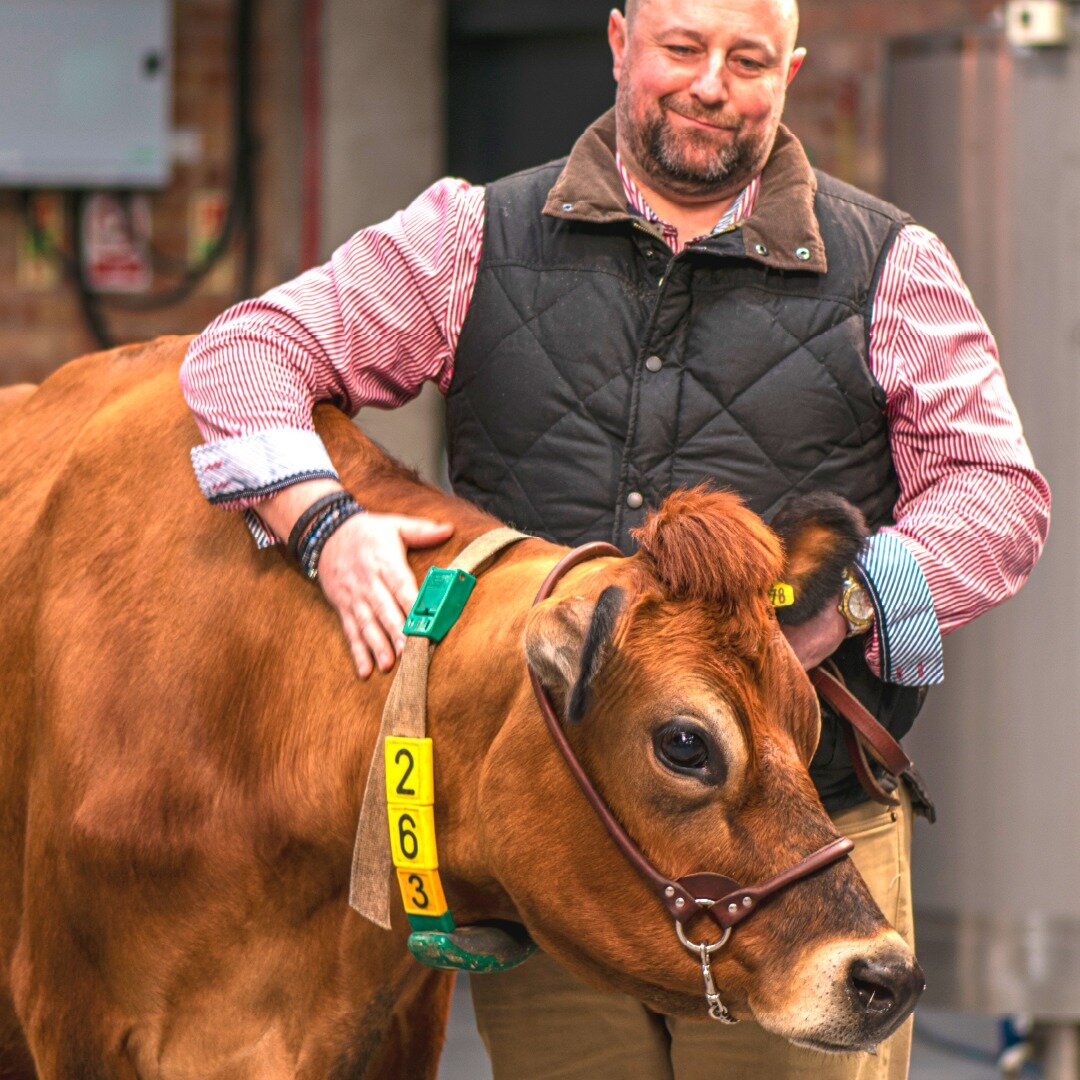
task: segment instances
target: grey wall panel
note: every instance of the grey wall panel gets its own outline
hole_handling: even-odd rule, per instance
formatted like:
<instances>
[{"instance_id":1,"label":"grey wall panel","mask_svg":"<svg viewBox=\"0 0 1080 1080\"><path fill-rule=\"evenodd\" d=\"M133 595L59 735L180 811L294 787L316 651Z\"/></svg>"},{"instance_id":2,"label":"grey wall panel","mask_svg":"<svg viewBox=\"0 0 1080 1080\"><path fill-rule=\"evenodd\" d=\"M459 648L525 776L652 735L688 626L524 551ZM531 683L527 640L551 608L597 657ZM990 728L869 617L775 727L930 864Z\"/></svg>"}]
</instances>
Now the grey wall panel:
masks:
<instances>
[{"instance_id":1,"label":"grey wall panel","mask_svg":"<svg viewBox=\"0 0 1080 1080\"><path fill-rule=\"evenodd\" d=\"M1080 578L1075 570L1080 543L1078 408L1080 404L1080 139L1080 49L1017 53L995 35L973 34L898 43L891 52L888 102L890 197L944 237L999 339L1004 368L1037 462L1052 484L1055 499L1052 535L1043 558L1021 595L946 640L946 685L933 691L908 743L937 796L941 821L932 829L920 829L916 841L916 888L932 999L956 1006L1080 1016L1080 814L1080 715L1074 690L1080 661ZM965 529L964 506L956 506L956 529Z\"/></svg>"},{"instance_id":2,"label":"grey wall panel","mask_svg":"<svg viewBox=\"0 0 1080 1080\"><path fill-rule=\"evenodd\" d=\"M323 255L327 255L359 228L385 219L402 208L442 173L444 156L443 7L441 0L401 0L391 5L380 0L324 0L324 142ZM419 399L396 411L365 409L357 419L361 428L403 462L419 470L426 480L439 481L443 475L442 401L437 391L429 384Z\"/></svg>"}]
</instances>

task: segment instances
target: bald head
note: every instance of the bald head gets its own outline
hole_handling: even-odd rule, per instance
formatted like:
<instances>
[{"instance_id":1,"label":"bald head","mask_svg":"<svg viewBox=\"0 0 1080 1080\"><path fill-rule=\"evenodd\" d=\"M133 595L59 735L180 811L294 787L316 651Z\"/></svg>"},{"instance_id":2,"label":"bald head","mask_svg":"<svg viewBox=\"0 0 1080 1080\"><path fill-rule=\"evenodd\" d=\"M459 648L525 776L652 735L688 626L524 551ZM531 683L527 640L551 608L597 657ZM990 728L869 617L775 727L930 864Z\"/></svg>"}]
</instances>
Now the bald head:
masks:
<instances>
[{"instance_id":1,"label":"bald head","mask_svg":"<svg viewBox=\"0 0 1080 1080\"><path fill-rule=\"evenodd\" d=\"M789 50L794 49L798 34L799 24L799 17L798 0L769 0L770 5L775 9L786 29L787 45ZM628 31L632 27L636 16L639 10L651 4L663 4L665 0L625 0L625 17Z\"/></svg>"}]
</instances>

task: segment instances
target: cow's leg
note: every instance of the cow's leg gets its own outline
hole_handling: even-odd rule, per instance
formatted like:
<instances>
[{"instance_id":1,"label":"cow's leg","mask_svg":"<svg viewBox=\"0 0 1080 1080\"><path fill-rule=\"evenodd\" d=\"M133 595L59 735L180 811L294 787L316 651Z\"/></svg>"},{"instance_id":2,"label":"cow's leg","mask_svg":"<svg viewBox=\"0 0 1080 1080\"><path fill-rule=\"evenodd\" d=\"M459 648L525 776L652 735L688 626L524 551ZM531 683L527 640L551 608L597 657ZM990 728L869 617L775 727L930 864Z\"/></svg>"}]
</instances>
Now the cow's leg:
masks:
<instances>
[{"instance_id":1,"label":"cow's leg","mask_svg":"<svg viewBox=\"0 0 1080 1080\"><path fill-rule=\"evenodd\" d=\"M0 993L0 1080L35 1080L36 1074L29 1048L11 1002L4 994Z\"/></svg>"},{"instance_id":2,"label":"cow's leg","mask_svg":"<svg viewBox=\"0 0 1080 1080\"><path fill-rule=\"evenodd\" d=\"M12 966L12 987L16 1010L35 1062L39 1080L139 1080L127 1055L123 1025L109 1012L105 989L89 969L77 944L55 925L36 955L32 954L25 934L17 947Z\"/></svg>"},{"instance_id":3,"label":"cow's leg","mask_svg":"<svg viewBox=\"0 0 1080 1080\"><path fill-rule=\"evenodd\" d=\"M454 984L453 973L431 969L422 970L396 1006L385 1037L364 1075L364 1080L397 1080L407 1077L411 1080L435 1080L445 1037Z\"/></svg>"}]
</instances>

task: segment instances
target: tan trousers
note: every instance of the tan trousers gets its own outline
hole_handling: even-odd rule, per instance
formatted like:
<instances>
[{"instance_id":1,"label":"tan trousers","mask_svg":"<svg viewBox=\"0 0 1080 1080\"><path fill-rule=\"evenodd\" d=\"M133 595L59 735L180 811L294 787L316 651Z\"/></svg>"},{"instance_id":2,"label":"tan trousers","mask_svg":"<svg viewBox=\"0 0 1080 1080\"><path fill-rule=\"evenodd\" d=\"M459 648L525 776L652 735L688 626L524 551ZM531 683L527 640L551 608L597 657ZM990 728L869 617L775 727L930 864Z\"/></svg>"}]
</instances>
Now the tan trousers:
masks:
<instances>
[{"instance_id":1,"label":"tan trousers","mask_svg":"<svg viewBox=\"0 0 1080 1080\"><path fill-rule=\"evenodd\" d=\"M655 1015L630 997L593 989L572 976L541 952L517 969L498 975L473 977L471 984L478 1029L491 1058L495 1080L846 1080L903 1080L908 1076L911 1036L911 1019L880 1047L876 1057L861 1053L834 1055L798 1048L748 1021L732 1026ZM852 858L883 912L909 944L914 944L910 881L911 808L907 798L897 811L870 802L833 816L836 828L855 843Z\"/></svg>"}]
</instances>

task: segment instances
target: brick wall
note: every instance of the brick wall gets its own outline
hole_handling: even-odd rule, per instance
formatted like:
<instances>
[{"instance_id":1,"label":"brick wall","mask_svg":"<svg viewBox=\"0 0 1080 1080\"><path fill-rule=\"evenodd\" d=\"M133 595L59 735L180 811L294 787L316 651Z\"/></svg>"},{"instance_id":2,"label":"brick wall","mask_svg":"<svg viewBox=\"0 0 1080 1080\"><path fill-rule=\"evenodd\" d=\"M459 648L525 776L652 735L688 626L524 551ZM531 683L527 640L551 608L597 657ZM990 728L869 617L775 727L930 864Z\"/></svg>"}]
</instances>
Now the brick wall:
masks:
<instances>
[{"instance_id":1,"label":"brick wall","mask_svg":"<svg viewBox=\"0 0 1080 1080\"><path fill-rule=\"evenodd\" d=\"M816 165L867 190L882 193L884 184L883 124L883 68L886 41L891 37L984 22L1000 4L998 0L801 0L801 43L809 49L807 61L790 88L786 120L805 143Z\"/></svg>"},{"instance_id":2,"label":"brick wall","mask_svg":"<svg viewBox=\"0 0 1080 1080\"><path fill-rule=\"evenodd\" d=\"M891 36L968 23L986 18L995 6L994 0L803 0L802 41L809 49L809 60L792 87L786 119L805 141L816 164L875 192L883 188L882 114L884 42ZM228 177L230 114L230 19L234 0L174 0L174 126L196 143L195 161L177 164L170 188L151 196L154 246L175 257L186 258L189 201L196 190L225 187ZM297 271L299 196L299 37L301 0L259 0L257 8L256 123L259 139L256 167L259 196L260 238L257 290L289 277ZM14 192L0 191L0 384L42 378L58 364L94 347L69 284L37 290L20 287L16 279L16 253L21 223L20 197ZM108 310L110 326L117 340L135 340L160 334L196 332L236 297L228 282L219 280L178 306L150 313L130 314ZM171 279L159 274L154 287L165 287Z\"/></svg>"},{"instance_id":3,"label":"brick wall","mask_svg":"<svg viewBox=\"0 0 1080 1080\"><path fill-rule=\"evenodd\" d=\"M229 176L231 113L231 16L234 0L174 0L174 93L172 126L185 135L192 158L175 166L170 187L150 196L153 245L170 259L187 259L189 205L193 192L227 188ZM261 0L256 6L256 125L259 141L256 166L261 218L257 284L261 289L295 272L297 241L298 116L295 107L298 83L299 0ZM17 251L23 229L23 199L19 193L0 190L0 382L37 381L62 362L94 348L94 340L84 325L75 291L65 282L53 287L29 287L17 278ZM226 271L179 305L153 312L132 314L105 309L110 328L118 341L138 340L162 333L188 333L198 330L233 300L235 275ZM155 275L154 289L165 288L176 279L162 273Z\"/></svg>"}]
</instances>

